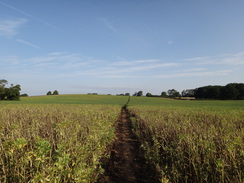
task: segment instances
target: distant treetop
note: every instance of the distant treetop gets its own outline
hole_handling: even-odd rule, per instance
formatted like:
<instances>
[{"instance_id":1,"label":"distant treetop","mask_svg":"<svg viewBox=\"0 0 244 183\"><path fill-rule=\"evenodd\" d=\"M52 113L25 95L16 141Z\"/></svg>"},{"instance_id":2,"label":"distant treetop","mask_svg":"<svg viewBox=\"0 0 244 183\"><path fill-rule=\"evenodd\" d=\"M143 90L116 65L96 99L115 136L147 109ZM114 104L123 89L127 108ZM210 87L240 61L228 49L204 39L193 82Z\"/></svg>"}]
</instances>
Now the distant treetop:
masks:
<instances>
[{"instance_id":1,"label":"distant treetop","mask_svg":"<svg viewBox=\"0 0 244 183\"><path fill-rule=\"evenodd\" d=\"M47 92L47 95L59 95L58 91L56 89L53 93L50 91Z\"/></svg>"}]
</instances>

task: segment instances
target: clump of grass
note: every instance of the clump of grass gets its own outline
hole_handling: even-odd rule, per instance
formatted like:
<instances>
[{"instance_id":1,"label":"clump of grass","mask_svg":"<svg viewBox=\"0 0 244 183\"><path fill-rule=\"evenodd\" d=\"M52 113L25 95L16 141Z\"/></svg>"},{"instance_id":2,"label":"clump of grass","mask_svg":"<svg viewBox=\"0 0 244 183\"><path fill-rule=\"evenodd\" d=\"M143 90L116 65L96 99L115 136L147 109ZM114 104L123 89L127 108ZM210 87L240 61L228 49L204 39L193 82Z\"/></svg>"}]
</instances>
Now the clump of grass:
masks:
<instances>
[{"instance_id":1,"label":"clump of grass","mask_svg":"<svg viewBox=\"0 0 244 183\"><path fill-rule=\"evenodd\" d=\"M1 106L0 111L0 182L95 182L98 175L103 171L100 164L100 159L105 156L106 147L110 144L114 137L114 129L113 125L117 118L120 112L120 106L92 105L61 105L53 104L51 105L11 105Z\"/></svg>"},{"instance_id":2,"label":"clump of grass","mask_svg":"<svg viewBox=\"0 0 244 183\"><path fill-rule=\"evenodd\" d=\"M162 180L166 182L227 182L240 183L244 181L244 115L243 110L220 111L216 110L211 111L198 108L169 107L137 106L131 106L130 111L135 115L132 118L135 132L142 141L148 161L155 163L162 174Z\"/></svg>"}]
</instances>

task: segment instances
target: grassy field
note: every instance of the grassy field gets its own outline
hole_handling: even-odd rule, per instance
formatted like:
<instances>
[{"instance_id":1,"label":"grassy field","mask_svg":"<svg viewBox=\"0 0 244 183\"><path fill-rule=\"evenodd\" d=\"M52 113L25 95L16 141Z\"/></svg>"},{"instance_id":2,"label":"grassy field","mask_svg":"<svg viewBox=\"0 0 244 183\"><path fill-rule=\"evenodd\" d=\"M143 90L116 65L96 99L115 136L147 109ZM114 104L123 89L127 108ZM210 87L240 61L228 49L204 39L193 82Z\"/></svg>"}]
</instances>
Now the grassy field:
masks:
<instances>
[{"instance_id":1,"label":"grassy field","mask_svg":"<svg viewBox=\"0 0 244 183\"><path fill-rule=\"evenodd\" d=\"M124 96L101 95L77 95L73 94L75 95L56 95L42 96L22 97L21 96L20 101L0 101L0 105L3 104L99 104L118 105L124 105L128 99L128 97Z\"/></svg>"},{"instance_id":2,"label":"grassy field","mask_svg":"<svg viewBox=\"0 0 244 183\"><path fill-rule=\"evenodd\" d=\"M0 101L0 182L95 182L97 175L103 171L99 160L107 155L107 148L114 139L114 124L120 113L120 109L127 101L129 97L123 96L93 95L61 95L57 96L22 97L20 101ZM162 182L243 182L244 162L244 101L221 101L217 100L205 101L185 101L160 98L132 97L127 109L133 114L132 119L135 132L143 144L148 161L153 162L162 176Z\"/></svg>"}]
</instances>

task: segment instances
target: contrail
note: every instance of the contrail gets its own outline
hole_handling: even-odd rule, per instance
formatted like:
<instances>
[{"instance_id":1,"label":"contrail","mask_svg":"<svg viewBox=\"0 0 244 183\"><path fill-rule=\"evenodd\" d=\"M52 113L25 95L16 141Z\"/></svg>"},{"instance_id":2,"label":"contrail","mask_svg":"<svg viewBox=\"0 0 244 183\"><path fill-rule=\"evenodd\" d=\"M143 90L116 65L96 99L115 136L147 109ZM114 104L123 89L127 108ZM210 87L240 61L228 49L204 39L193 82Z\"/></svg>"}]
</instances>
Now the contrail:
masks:
<instances>
[{"instance_id":1,"label":"contrail","mask_svg":"<svg viewBox=\"0 0 244 183\"><path fill-rule=\"evenodd\" d=\"M40 49L40 47L29 42L25 40L20 39L16 39L15 41L25 44L34 48Z\"/></svg>"},{"instance_id":2,"label":"contrail","mask_svg":"<svg viewBox=\"0 0 244 183\"><path fill-rule=\"evenodd\" d=\"M43 20L32 15L18 9L6 3L0 2L0 4L13 10L22 14L35 20L51 28L59 31L74 38L78 38L74 36L55 26L54 26L51 24L45 21L43 21Z\"/></svg>"},{"instance_id":3,"label":"contrail","mask_svg":"<svg viewBox=\"0 0 244 183\"><path fill-rule=\"evenodd\" d=\"M8 4L1 2L0 3L0 4L11 9L16 11L17 12L18 12L24 15L36 20L40 22L45 24L45 22L38 18L33 16L18 9Z\"/></svg>"}]
</instances>

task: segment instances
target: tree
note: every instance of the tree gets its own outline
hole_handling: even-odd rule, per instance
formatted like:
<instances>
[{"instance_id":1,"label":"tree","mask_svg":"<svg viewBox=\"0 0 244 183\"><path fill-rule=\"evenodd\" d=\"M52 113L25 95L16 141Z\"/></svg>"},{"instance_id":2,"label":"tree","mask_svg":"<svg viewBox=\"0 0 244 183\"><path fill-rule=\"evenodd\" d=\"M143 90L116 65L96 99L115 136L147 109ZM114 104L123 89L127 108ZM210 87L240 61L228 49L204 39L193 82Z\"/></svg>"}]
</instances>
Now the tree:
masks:
<instances>
[{"instance_id":1,"label":"tree","mask_svg":"<svg viewBox=\"0 0 244 183\"><path fill-rule=\"evenodd\" d=\"M3 87L4 88L6 84L7 86L8 82L8 81L4 79L0 80L0 87Z\"/></svg>"},{"instance_id":2,"label":"tree","mask_svg":"<svg viewBox=\"0 0 244 183\"><path fill-rule=\"evenodd\" d=\"M28 97L28 94L26 93L22 94L21 93L20 97Z\"/></svg>"},{"instance_id":3,"label":"tree","mask_svg":"<svg viewBox=\"0 0 244 183\"><path fill-rule=\"evenodd\" d=\"M205 98L206 94L206 87L198 87L200 88L196 88L195 91L195 97L198 98Z\"/></svg>"},{"instance_id":4,"label":"tree","mask_svg":"<svg viewBox=\"0 0 244 183\"><path fill-rule=\"evenodd\" d=\"M152 94L151 93L147 93L146 96L147 97L152 97Z\"/></svg>"},{"instance_id":5,"label":"tree","mask_svg":"<svg viewBox=\"0 0 244 183\"><path fill-rule=\"evenodd\" d=\"M9 88L5 87L8 83L8 81L3 79L4 80L0 80L0 100L19 100L21 87L20 85L15 85L11 84L11 86Z\"/></svg>"},{"instance_id":6,"label":"tree","mask_svg":"<svg viewBox=\"0 0 244 183\"><path fill-rule=\"evenodd\" d=\"M4 97L3 96L5 92L5 85L8 84L8 81L4 79L0 80L0 99Z\"/></svg>"},{"instance_id":7,"label":"tree","mask_svg":"<svg viewBox=\"0 0 244 183\"><path fill-rule=\"evenodd\" d=\"M137 96L138 92L136 92L132 95L134 96Z\"/></svg>"},{"instance_id":8,"label":"tree","mask_svg":"<svg viewBox=\"0 0 244 183\"><path fill-rule=\"evenodd\" d=\"M137 94L137 96L143 96L143 91L139 91Z\"/></svg>"},{"instance_id":9,"label":"tree","mask_svg":"<svg viewBox=\"0 0 244 183\"><path fill-rule=\"evenodd\" d=\"M240 99L244 99L244 84L242 83L230 83L225 86L214 86L208 85L210 86L205 86L198 88L195 89L195 97L198 98L202 98L221 99L229 99L233 100Z\"/></svg>"},{"instance_id":10,"label":"tree","mask_svg":"<svg viewBox=\"0 0 244 183\"><path fill-rule=\"evenodd\" d=\"M53 93L53 95L59 95L58 91L56 89Z\"/></svg>"},{"instance_id":11,"label":"tree","mask_svg":"<svg viewBox=\"0 0 244 183\"><path fill-rule=\"evenodd\" d=\"M237 88L239 92L239 96L238 99L244 99L244 83L240 83L238 84L237 84L236 88Z\"/></svg>"},{"instance_id":12,"label":"tree","mask_svg":"<svg viewBox=\"0 0 244 183\"><path fill-rule=\"evenodd\" d=\"M161 94L161 97L167 97L167 94L164 90Z\"/></svg>"},{"instance_id":13,"label":"tree","mask_svg":"<svg viewBox=\"0 0 244 183\"><path fill-rule=\"evenodd\" d=\"M130 93L125 93L125 96L130 96Z\"/></svg>"},{"instance_id":14,"label":"tree","mask_svg":"<svg viewBox=\"0 0 244 183\"><path fill-rule=\"evenodd\" d=\"M183 90L181 94L183 97L194 97L195 96L195 92L194 89L186 89L188 90Z\"/></svg>"},{"instance_id":15,"label":"tree","mask_svg":"<svg viewBox=\"0 0 244 183\"><path fill-rule=\"evenodd\" d=\"M136 92L132 95L135 96L143 96L143 91L138 91L140 92Z\"/></svg>"},{"instance_id":16,"label":"tree","mask_svg":"<svg viewBox=\"0 0 244 183\"><path fill-rule=\"evenodd\" d=\"M175 98L176 97L180 97L180 93L176 90L174 89L169 90L167 92L169 97Z\"/></svg>"},{"instance_id":17,"label":"tree","mask_svg":"<svg viewBox=\"0 0 244 183\"><path fill-rule=\"evenodd\" d=\"M239 95L240 95L239 91L235 86L234 84L227 84L226 86L222 88L221 93L222 98L225 99L231 99L233 100L238 99Z\"/></svg>"},{"instance_id":18,"label":"tree","mask_svg":"<svg viewBox=\"0 0 244 183\"><path fill-rule=\"evenodd\" d=\"M53 92L49 91L48 90L47 95L52 95L52 93Z\"/></svg>"},{"instance_id":19,"label":"tree","mask_svg":"<svg viewBox=\"0 0 244 183\"><path fill-rule=\"evenodd\" d=\"M5 99L8 100L19 100L20 94L20 89L21 91L20 85L18 85L14 86L12 83L10 88L5 88Z\"/></svg>"}]
</instances>

